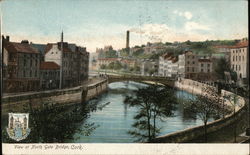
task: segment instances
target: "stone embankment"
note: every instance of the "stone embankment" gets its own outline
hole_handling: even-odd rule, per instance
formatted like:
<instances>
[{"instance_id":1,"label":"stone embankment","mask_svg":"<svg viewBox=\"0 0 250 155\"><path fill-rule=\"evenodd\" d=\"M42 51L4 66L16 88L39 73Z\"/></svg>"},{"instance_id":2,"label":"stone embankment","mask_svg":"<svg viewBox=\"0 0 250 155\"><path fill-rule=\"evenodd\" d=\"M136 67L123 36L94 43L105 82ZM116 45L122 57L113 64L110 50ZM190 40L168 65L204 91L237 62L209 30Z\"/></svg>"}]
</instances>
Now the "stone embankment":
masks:
<instances>
[{"instance_id":1,"label":"stone embankment","mask_svg":"<svg viewBox=\"0 0 250 155\"><path fill-rule=\"evenodd\" d=\"M61 106L65 106L80 103L82 103L98 95L107 90L108 84L108 80L106 79L102 79L97 82L90 84L76 87L72 88L44 91L35 92L10 95L3 96L2 101L2 114L6 114L10 112L28 112L33 109L38 109L43 107L47 105Z\"/></svg>"},{"instance_id":2,"label":"stone embankment","mask_svg":"<svg viewBox=\"0 0 250 155\"><path fill-rule=\"evenodd\" d=\"M244 98L233 93L222 89L221 94L222 98L227 95L233 95L237 96L238 100L238 104L236 105L235 112L235 116L234 113L227 115L223 118L210 122L207 125L207 132L210 133L218 130L230 125L236 121L240 120L243 114L246 107L245 101ZM204 127L205 126L202 125L198 126L179 131L169 134L161 136L156 138L153 142L160 143L180 143L189 141L198 137L204 135ZM209 85L195 81L187 79L183 79L175 82L175 87L181 90L184 90L190 93L197 94L202 94L203 92L202 93L203 88L208 87L214 87ZM222 103L232 108L232 104L227 100L226 101Z\"/></svg>"}]
</instances>

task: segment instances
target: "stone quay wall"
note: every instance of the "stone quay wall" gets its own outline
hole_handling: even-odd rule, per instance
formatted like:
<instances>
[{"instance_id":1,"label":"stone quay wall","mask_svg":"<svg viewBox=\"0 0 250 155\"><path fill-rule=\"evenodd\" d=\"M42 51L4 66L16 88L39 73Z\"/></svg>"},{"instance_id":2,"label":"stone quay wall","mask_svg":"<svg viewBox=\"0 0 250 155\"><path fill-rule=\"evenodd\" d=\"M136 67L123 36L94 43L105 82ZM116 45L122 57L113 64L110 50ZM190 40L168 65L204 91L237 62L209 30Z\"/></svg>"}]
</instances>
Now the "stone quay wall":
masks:
<instances>
[{"instance_id":1,"label":"stone quay wall","mask_svg":"<svg viewBox=\"0 0 250 155\"><path fill-rule=\"evenodd\" d=\"M236 109L236 111L235 115L232 113L228 115L227 115L223 118L210 122L207 125L207 133L210 133L218 130L222 128L230 125L236 121L240 120L246 109L246 106L244 98L233 93L222 89L221 93L222 97L224 95L236 95L238 99L238 104L235 109ZM204 135L204 125L200 125L200 126L193 127L162 136L160 136L154 139L153 142L160 143L178 143L187 142L200 136ZM206 86L210 87L214 87L209 85L195 81L188 79L183 79L175 82L175 87L182 90L195 94L202 94L202 88L206 87ZM227 100L225 100L224 104L225 104L232 107L231 103Z\"/></svg>"},{"instance_id":2,"label":"stone quay wall","mask_svg":"<svg viewBox=\"0 0 250 155\"><path fill-rule=\"evenodd\" d=\"M65 106L85 102L89 100L107 90L108 82L107 78L96 83L86 86L80 86L72 88L65 89L59 90L55 90L43 91L31 93L20 94L4 96L2 99L2 114L6 114L10 112L28 112L33 109L38 109L43 107L47 105L60 106Z\"/></svg>"}]
</instances>

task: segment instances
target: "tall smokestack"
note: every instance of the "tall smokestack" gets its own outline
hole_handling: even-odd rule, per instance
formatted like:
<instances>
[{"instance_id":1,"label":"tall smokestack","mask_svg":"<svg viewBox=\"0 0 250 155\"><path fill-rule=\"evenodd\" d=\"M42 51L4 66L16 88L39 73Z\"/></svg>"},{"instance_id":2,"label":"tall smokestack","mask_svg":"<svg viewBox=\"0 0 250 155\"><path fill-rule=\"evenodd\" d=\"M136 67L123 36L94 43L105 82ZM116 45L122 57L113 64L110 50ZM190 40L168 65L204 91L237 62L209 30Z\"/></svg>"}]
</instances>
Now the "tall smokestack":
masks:
<instances>
[{"instance_id":1,"label":"tall smokestack","mask_svg":"<svg viewBox=\"0 0 250 155\"><path fill-rule=\"evenodd\" d=\"M126 47L128 50L129 46L129 31L127 31L126 40Z\"/></svg>"}]
</instances>

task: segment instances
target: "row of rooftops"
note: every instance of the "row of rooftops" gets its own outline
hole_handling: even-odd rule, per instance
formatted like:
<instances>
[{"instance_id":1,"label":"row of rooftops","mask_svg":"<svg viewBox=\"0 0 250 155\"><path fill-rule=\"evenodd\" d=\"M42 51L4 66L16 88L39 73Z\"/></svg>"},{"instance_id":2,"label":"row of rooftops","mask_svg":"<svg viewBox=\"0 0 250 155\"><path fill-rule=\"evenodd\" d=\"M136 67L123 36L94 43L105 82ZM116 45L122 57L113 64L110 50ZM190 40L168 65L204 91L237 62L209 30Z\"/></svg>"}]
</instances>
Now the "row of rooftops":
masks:
<instances>
[{"instance_id":1,"label":"row of rooftops","mask_svg":"<svg viewBox=\"0 0 250 155\"><path fill-rule=\"evenodd\" d=\"M174 63L178 62L178 56L174 56L173 53L166 53L161 56L164 60L172 61L172 63ZM211 62L211 60L206 58L202 58L198 59L198 62ZM186 54L187 53L192 53L192 51L185 51L184 53Z\"/></svg>"},{"instance_id":2,"label":"row of rooftops","mask_svg":"<svg viewBox=\"0 0 250 155\"><path fill-rule=\"evenodd\" d=\"M23 40L20 42L10 42L9 36L5 36L7 37L5 39L4 36L2 36L3 42L4 47L10 52L14 52L39 54L40 53L44 55L45 54L51 49L53 45L57 45L57 47L60 51L61 49L61 42L56 43L40 44L33 44L31 41L30 44L28 40ZM75 44L68 44L67 42L63 42L63 52L80 52L81 54L86 53L88 54L87 50L86 52L86 47L82 47L78 46Z\"/></svg>"}]
</instances>

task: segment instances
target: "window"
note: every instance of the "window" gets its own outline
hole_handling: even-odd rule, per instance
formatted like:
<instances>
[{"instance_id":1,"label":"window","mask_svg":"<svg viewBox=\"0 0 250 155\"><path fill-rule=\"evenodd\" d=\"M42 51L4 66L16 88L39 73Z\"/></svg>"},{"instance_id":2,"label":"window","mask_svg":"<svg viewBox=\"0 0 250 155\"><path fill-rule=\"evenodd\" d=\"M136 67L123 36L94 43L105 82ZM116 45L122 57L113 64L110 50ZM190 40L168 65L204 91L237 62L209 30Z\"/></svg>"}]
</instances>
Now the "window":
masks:
<instances>
[{"instance_id":1,"label":"window","mask_svg":"<svg viewBox=\"0 0 250 155\"><path fill-rule=\"evenodd\" d=\"M237 72L237 65L235 65L236 69L235 69Z\"/></svg>"},{"instance_id":2,"label":"window","mask_svg":"<svg viewBox=\"0 0 250 155\"><path fill-rule=\"evenodd\" d=\"M208 72L210 72L210 69L208 69Z\"/></svg>"},{"instance_id":3,"label":"window","mask_svg":"<svg viewBox=\"0 0 250 155\"><path fill-rule=\"evenodd\" d=\"M236 62L237 60L237 55L235 58Z\"/></svg>"},{"instance_id":4,"label":"window","mask_svg":"<svg viewBox=\"0 0 250 155\"><path fill-rule=\"evenodd\" d=\"M35 77L37 77L37 69L35 72Z\"/></svg>"},{"instance_id":5,"label":"window","mask_svg":"<svg viewBox=\"0 0 250 155\"><path fill-rule=\"evenodd\" d=\"M196 57L193 56L192 58L194 59Z\"/></svg>"},{"instance_id":6,"label":"window","mask_svg":"<svg viewBox=\"0 0 250 155\"><path fill-rule=\"evenodd\" d=\"M187 64L189 64L189 61L187 61Z\"/></svg>"},{"instance_id":7,"label":"window","mask_svg":"<svg viewBox=\"0 0 250 155\"><path fill-rule=\"evenodd\" d=\"M194 66L192 69L193 73L194 71Z\"/></svg>"},{"instance_id":8,"label":"window","mask_svg":"<svg viewBox=\"0 0 250 155\"><path fill-rule=\"evenodd\" d=\"M202 68L204 64L201 64L201 66Z\"/></svg>"},{"instance_id":9,"label":"window","mask_svg":"<svg viewBox=\"0 0 250 155\"><path fill-rule=\"evenodd\" d=\"M210 64L207 64L207 67L210 67Z\"/></svg>"},{"instance_id":10,"label":"window","mask_svg":"<svg viewBox=\"0 0 250 155\"><path fill-rule=\"evenodd\" d=\"M189 72L189 67L187 67L187 71Z\"/></svg>"},{"instance_id":11,"label":"window","mask_svg":"<svg viewBox=\"0 0 250 155\"><path fill-rule=\"evenodd\" d=\"M26 66L26 59L24 59L24 66Z\"/></svg>"},{"instance_id":12,"label":"window","mask_svg":"<svg viewBox=\"0 0 250 155\"><path fill-rule=\"evenodd\" d=\"M26 73L24 69L23 73L23 77L26 77Z\"/></svg>"},{"instance_id":13,"label":"window","mask_svg":"<svg viewBox=\"0 0 250 155\"><path fill-rule=\"evenodd\" d=\"M30 66L32 66L32 59L30 59Z\"/></svg>"},{"instance_id":14,"label":"window","mask_svg":"<svg viewBox=\"0 0 250 155\"><path fill-rule=\"evenodd\" d=\"M195 64L195 61L193 61L193 64Z\"/></svg>"},{"instance_id":15,"label":"window","mask_svg":"<svg viewBox=\"0 0 250 155\"><path fill-rule=\"evenodd\" d=\"M239 72L241 70L241 66L239 64Z\"/></svg>"},{"instance_id":16,"label":"window","mask_svg":"<svg viewBox=\"0 0 250 155\"><path fill-rule=\"evenodd\" d=\"M241 56L239 56L239 61L241 61Z\"/></svg>"},{"instance_id":17,"label":"window","mask_svg":"<svg viewBox=\"0 0 250 155\"><path fill-rule=\"evenodd\" d=\"M235 60L235 56L233 56L233 62Z\"/></svg>"},{"instance_id":18,"label":"window","mask_svg":"<svg viewBox=\"0 0 250 155\"><path fill-rule=\"evenodd\" d=\"M203 69L201 69L201 72L203 72Z\"/></svg>"},{"instance_id":19,"label":"window","mask_svg":"<svg viewBox=\"0 0 250 155\"><path fill-rule=\"evenodd\" d=\"M53 52L50 53L53 54Z\"/></svg>"},{"instance_id":20,"label":"window","mask_svg":"<svg viewBox=\"0 0 250 155\"><path fill-rule=\"evenodd\" d=\"M232 69L234 70L234 65L232 65Z\"/></svg>"},{"instance_id":21,"label":"window","mask_svg":"<svg viewBox=\"0 0 250 155\"><path fill-rule=\"evenodd\" d=\"M30 77L32 77L32 71L30 69Z\"/></svg>"}]
</instances>

